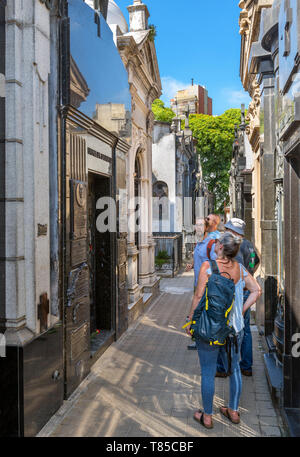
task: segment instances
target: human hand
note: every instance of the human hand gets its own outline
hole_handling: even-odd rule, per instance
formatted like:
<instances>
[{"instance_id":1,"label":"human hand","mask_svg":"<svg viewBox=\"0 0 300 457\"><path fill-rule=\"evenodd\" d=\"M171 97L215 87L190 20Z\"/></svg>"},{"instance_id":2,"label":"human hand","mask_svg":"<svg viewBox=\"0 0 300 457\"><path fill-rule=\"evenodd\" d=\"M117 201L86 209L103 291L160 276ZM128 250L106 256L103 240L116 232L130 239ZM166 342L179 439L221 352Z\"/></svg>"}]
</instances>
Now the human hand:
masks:
<instances>
[{"instance_id":1,"label":"human hand","mask_svg":"<svg viewBox=\"0 0 300 457\"><path fill-rule=\"evenodd\" d=\"M191 264L187 264L186 267L185 271L187 272L191 270L193 267L193 265Z\"/></svg>"},{"instance_id":2,"label":"human hand","mask_svg":"<svg viewBox=\"0 0 300 457\"><path fill-rule=\"evenodd\" d=\"M185 328L185 330L187 334L187 335L192 336L191 331L191 324L189 325ZM188 321L186 322L191 322L192 320L192 316L188 316L186 320Z\"/></svg>"}]
</instances>

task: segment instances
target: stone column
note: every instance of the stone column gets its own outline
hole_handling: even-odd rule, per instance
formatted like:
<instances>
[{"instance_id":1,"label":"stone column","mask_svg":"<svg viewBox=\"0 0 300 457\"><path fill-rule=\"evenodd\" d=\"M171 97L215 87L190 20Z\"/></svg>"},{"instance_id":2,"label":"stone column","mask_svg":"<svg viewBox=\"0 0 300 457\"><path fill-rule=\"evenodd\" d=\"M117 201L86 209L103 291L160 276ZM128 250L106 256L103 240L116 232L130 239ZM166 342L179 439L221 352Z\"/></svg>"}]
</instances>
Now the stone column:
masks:
<instances>
[{"instance_id":1,"label":"stone column","mask_svg":"<svg viewBox=\"0 0 300 457\"><path fill-rule=\"evenodd\" d=\"M23 79L20 58L23 40L21 25L23 21L23 12L21 8L17 8L14 2L8 2L6 9L6 86L5 91L6 111L5 116L6 120L4 142L5 142L6 168L5 210L6 214L6 249L5 258L0 260L5 262L6 292L6 309L3 318L6 329L6 340L8 345L17 345L21 344L33 335L25 328L26 324L25 268L25 244L24 221L24 164L23 111L23 102L22 97Z\"/></svg>"},{"instance_id":2,"label":"stone column","mask_svg":"<svg viewBox=\"0 0 300 457\"><path fill-rule=\"evenodd\" d=\"M265 336L271 335L273 330L277 301L277 282L276 278L277 252L275 210L274 168L274 153L276 146L276 138L274 133L276 125L275 112L275 79L269 75L263 78L261 86L262 90L262 103L261 112L263 116L263 130L264 140L261 149L261 157L260 161L261 165L261 260L261 278L263 281L264 297L265 319Z\"/></svg>"},{"instance_id":3,"label":"stone column","mask_svg":"<svg viewBox=\"0 0 300 457\"><path fill-rule=\"evenodd\" d=\"M152 112L150 114L150 120L148 130L148 139L147 137L148 153L147 157L148 163L148 184L147 188L148 196L148 235L147 233L148 243L149 258L148 262L149 280L149 284L155 284L159 279L156 274L155 267L155 248L156 244L153 238L152 232L153 222L152 187L152 137L154 126L154 116Z\"/></svg>"},{"instance_id":4,"label":"stone column","mask_svg":"<svg viewBox=\"0 0 300 457\"><path fill-rule=\"evenodd\" d=\"M6 233L5 216L5 164L6 160L5 153L5 132L6 118L5 114L6 86L5 76L6 72L5 66L6 62L6 38L5 15L5 5L2 1L2 5L0 2L0 231L1 235L0 238L0 331L5 330L5 318L6 312L5 301L6 287L5 274L6 264L5 260L6 256L6 246L5 231Z\"/></svg>"},{"instance_id":5,"label":"stone column","mask_svg":"<svg viewBox=\"0 0 300 457\"><path fill-rule=\"evenodd\" d=\"M139 282L142 286L150 283L149 276L149 254L150 256L149 249L148 239L149 233L148 221L149 217L149 206L151 202L148 196L149 194L148 189L149 185L149 181L148 177L142 176L140 180L141 196L141 210L140 225L140 244L139 248L140 252L140 261Z\"/></svg>"},{"instance_id":6,"label":"stone column","mask_svg":"<svg viewBox=\"0 0 300 457\"><path fill-rule=\"evenodd\" d=\"M135 218L134 195L134 161L136 150L136 145L134 144L130 150L127 159L127 177L128 205L131 207L128 207L128 237L127 241L128 243L127 247L128 263L128 283L129 303L135 303L140 297L140 289L138 283L137 272L138 252L137 248L135 244Z\"/></svg>"},{"instance_id":7,"label":"stone column","mask_svg":"<svg viewBox=\"0 0 300 457\"><path fill-rule=\"evenodd\" d=\"M4 261L6 265L6 309L5 322L7 343L13 345L23 344L40 331L38 308L41 295L46 294L50 298L49 195L49 142L48 79L50 71L50 11L43 3L34 1L28 2L27 9L23 8L19 2L12 1L7 3L6 12L6 127L5 132L6 156L6 253ZM46 322L51 323L49 314Z\"/></svg>"},{"instance_id":8,"label":"stone column","mask_svg":"<svg viewBox=\"0 0 300 457\"><path fill-rule=\"evenodd\" d=\"M57 107L57 98L48 96L49 79L57 77L50 72L51 49L50 44L50 8L54 2L31 0L25 2L10 0L6 2L4 16L1 1L0 8L2 13L0 31L5 20L5 126L0 127L1 145L5 144L5 164L6 186L1 189L1 203L5 203L5 224L1 226L5 233L5 253L0 253L1 270L5 272L5 308L0 305L0 327L5 330L6 348L6 358L1 358L0 379L1 393L0 397L1 429L8 436L34 436L63 401L63 375L63 362L62 327L55 324L51 310L50 266L49 167L49 111L52 111L53 132L56 127L55 111ZM52 35L58 50L58 30L53 28ZM0 61L0 80L1 74L2 55ZM53 136L57 142L57 130ZM32 391L38 391L40 395L35 395ZM0 81L0 100L2 86Z\"/></svg>"}]
</instances>

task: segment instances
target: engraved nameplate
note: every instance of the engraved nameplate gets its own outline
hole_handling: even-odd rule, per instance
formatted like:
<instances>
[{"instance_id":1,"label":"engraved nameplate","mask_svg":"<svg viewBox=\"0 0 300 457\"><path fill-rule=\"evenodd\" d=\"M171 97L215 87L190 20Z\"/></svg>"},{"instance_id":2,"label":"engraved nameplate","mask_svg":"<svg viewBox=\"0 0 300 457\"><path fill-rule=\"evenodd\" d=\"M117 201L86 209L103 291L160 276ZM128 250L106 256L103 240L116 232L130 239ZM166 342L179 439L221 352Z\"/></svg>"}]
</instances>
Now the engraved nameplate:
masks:
<instances>
[{"instance_id":1,"label":"engraved nameplate","mask_svg":"<svg viewBox=\"0 0 300 457\"><path fill-rule=\"evenodd\" d=\"M112 163L112 158L105 155L101 153L90 148L88 148L88 154L104 161L110 163Z\"/></svg>"}]
</instances>

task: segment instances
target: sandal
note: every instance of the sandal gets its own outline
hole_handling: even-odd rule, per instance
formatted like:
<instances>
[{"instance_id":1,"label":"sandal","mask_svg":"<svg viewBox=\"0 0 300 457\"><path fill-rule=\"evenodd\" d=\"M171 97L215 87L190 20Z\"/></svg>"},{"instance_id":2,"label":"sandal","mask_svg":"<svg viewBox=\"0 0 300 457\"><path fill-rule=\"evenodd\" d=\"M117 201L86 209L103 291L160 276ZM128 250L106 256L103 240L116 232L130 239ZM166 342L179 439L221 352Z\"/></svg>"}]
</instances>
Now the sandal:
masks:
<instances>
[{"instance_id":1,"label":"sandal","mask_svg":"<svg viewBox=\"0 0 300 457\"><path fill-rule=\"evenodd\" d=\"M222 415L223 415L227 418L234 424L239 424L240 422L240 415L238 411L238 417L239 418L235 419L230 415L229 410L228 408L224 407L220 407L220 411Z\"/></svg>"},{"instance_id":2,"label":"sandal","mask_svg":"<svg viewBox=\"0 0 300 457\"><path fill-rule=\"evenodd\" d=\"M195 412L193 418L194 416L194 420L195 420L205 427L205 428L210 429L214 428L213 421L210 426L204 423L204 412L200 410L199 410ZM199 413L201 414L200 419L198 419L195 417L195 413Z\"/></svg>"}]
</instances>

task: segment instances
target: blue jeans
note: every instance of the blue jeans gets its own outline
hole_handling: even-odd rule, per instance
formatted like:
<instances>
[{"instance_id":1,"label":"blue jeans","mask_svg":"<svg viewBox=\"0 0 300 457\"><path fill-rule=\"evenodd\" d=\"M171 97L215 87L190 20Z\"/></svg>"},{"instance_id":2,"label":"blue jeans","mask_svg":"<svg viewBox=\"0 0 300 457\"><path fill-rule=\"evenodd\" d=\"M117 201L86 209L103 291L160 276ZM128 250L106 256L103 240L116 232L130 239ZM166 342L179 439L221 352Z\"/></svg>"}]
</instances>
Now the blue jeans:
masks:
<instances>
[{"instance_id":1,"label":"blue jeans","mask_svg":"<svg viewBox=\"0 0 300 457\"><path fill-rule=\"evenodd\" d=\"M252 372L253 359L252 348L252 337L250 323L251 309L250 311L250 307L246 312L244 316L244 336L241 347L241 358L240 365L241 369ZM222 373L226 371L222 362L221 357L218 357L217 366L217 371ZM251 293L248 291L244 291L244 304Z\"/></svg>"},{"instance_id":2,"label":"blue jeans","mask_svg":"<svg viewBox=\"0 0 300 457\"><path fill-rule=\"evenodd\" d=\"M210 415L213 413L213 400L215 388L215 376L217 368L217 361L219 355L227 371L228 364L226 350L224 346L211 346L203 341L199 340L196 340L197 347L201 369L201 390L204 413ZM230 377L230 391L229 408L235 411L238 411L239 402L242 388L242 380L239 362L240 358L240 350L244 333L243 330L237 335L238 347L238 352L236 352L236 348L233 346L231 350L231 355L232 359L231 366L232 375Z\"/></svg>"}]
</instances>

